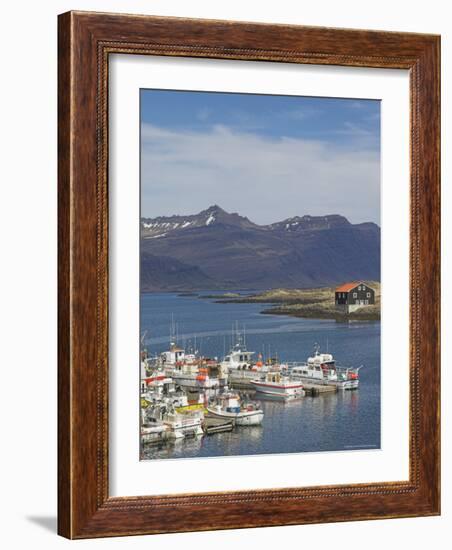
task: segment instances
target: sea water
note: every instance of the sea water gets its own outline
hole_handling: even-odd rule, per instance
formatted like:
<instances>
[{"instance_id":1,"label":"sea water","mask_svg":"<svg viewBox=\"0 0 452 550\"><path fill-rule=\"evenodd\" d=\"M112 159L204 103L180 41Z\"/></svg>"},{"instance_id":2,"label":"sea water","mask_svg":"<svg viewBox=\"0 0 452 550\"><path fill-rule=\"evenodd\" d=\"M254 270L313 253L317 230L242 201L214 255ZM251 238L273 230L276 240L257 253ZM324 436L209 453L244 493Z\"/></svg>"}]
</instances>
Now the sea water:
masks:
<instances>
[{"instance_id":1,"label":"sea water","mask_svg":"<svg viewBox=\"0 0 452 550\"><path fill-rule=\"evenodd\" d=\"M148 351L152 356L168 349L171 331L176 332L179 345L198 350L200 354L221 360L234 341L233 329L239 329L245 336L247 349L265 357L277 357L281 362L304 361L313 353L314 345L318 344L323 352L332 353L339 366L361 366L359 390L343 391L289 401L257 397L264 414L263 425L252 427L237 427L231 432L186 439L172 443L165 443L159 446L147 445L143 448L143 459L190 457L209 457L271 453L330 451L380 448L380 321L339 323L333 320L304 319L286 316L262 314L269 304L239 303L218 303L212 298L201 298L197 295L183 296L173 293L149 293L141 295L141 331ZM210 291L201 294L215 294Z\"/></svg>"}]
</instances>

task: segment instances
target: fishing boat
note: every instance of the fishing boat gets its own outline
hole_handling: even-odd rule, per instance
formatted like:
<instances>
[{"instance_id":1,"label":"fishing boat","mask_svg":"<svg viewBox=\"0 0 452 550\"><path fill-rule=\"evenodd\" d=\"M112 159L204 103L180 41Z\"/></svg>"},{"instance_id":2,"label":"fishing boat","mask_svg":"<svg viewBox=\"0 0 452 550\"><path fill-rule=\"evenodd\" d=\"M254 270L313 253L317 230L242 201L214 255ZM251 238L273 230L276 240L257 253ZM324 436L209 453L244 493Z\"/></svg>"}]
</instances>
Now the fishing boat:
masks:
<instances>
[{"instance_id":1,"label":"fishing boat","mask_svg":"<svg viewBox=\"0 0 452 550\"><path fill-rule=\"evenodd\" d=\"M268 372L265 377L252 380L251 383L257 392L277 397L288 398L301 397L305 394L302 383L283 375L279 372Z\"/></svg>"},{"instance_id":2,"label":"fishing boat","mask_svg":"<svg viewBox=\"0 0 452 550\"><path fill-rule=\"evenodd\" d=\"M203 430L204 410L188 410L185 412L178 412L172 403L168 402L161 402L163 403L152 404L142 412L142 435L151 435L152 431L147 429L152 427L163 427L161 435L161 439L181 439L188 436L194 436L203 435ZM147 428L146 429L143 434L143 428Z\"/></svg>"},{"instance_id":3,"label":"fishing boat","mask_svg":"<svg viewBox=\"0 0 452 550\"><path fill-rule=\"evenodd\" d=\"M157 378L147 385L147 391L141 395L144 400L151 404L157 404L182 408L187 407L190 405L187 394L175 384L171 377L165 377L161 379Z\"/></svg>"},{"instance_id":4,"label":"fishing boat","mask_svg":"<svg viewBox=\"0 0 452 550\"><path fill-rule=\"evenodd\" d=\"M195 411L187 414L183 414L171 411L165 414L162 419L163 423L166 428L166 437L169 439L180 439L189 436L196 436L204 434L202 427L204 416L203 411Z\"/></svg>"},{"instance_id":5,"label":"fishing boat","mask_svg":"<svg viewBox=\"0 0 452 550\"><path fill-rule=\"evenodd\" d=\"M240 334L237 334L235 344L220 364L223 368L227 369L229 383L247 387L251 386L251 381L254 380L264 373L278 371L284 369L277 361L269 359L265 363L261 354L258 355L257 361L253 359L255 352L247 350L245 343Z\"/></svg>"},{"instance_id":6,"label":"fishing boat","mask_svg":"<svg viewBox=\"0 0 452 550\"><path fill-rule=\"evenodd\" d=\"M332 385L344 390L353 390L358 388L359 384L359 370L363 367L343 367L337 366L332 354L328 353L321 353L319 346L315 346L314 355L308 358L307 362L301 363L294 363L288 364L290 375L292 379L320 385Z\"/></svg>"},{"instance_id":7,"label":"fishing boat","mask_svg":"<svg viewBox=\"0 0 452 550\"><path fill-rule=\"evenodd\" d=\"M175 384L172 378L167 376L162 373L155 373L146 379L146 390L156 395L160 395L161 396L165 395L169 395L175 392L176 390Z\"/></svg>"},{"instance_id":8,"label":"fishing boat","mask_svg":"<svg viewBox=\"0 0 452 550\"><path fill-rule=\"evenodd\" d=\"M202 390L220 388L220 383L218 378L209 376L209 370L205 367L199 367L198 365L194 364L181 363L176 365L171 371L171 376L178 385L191 390Z\"/></svg>"},{"instance_id":9,"label":"fishing boat","mask_svg":"<svg viewBox=\"0 0 452 550\"><path fill-rule=\"evenodd\" d=\"M202 390L220 388L227 386L227 374L223 372L219 366L217 361L199 356L196 352L186 354L185 349L178 347L174 342L170 344L170 349L164 352L160 355L159 368L163 370L166 375L171 377L176 384L190 390Z\"/></svg>"},{"instance_id":10,"label":"fishing boat","mask_svg":"<svg viewBox=\"0 0 452 550\"><path fill-rule=\"evenodd\" d=\"M226 420L233 420L236 426L253 426L261 424L264 416L264 414L257 404L253 403L243 404L242 403L238 394L228 392L218 396L213 404L207 406L208 415L216 418Z\"/></svg>"},{"instance_id":11,"label":"fishing boat","mask_svg":"<svg viewBox=\"0 0 452 550\"><path fill-rule=\"evenodd\" d=\"M165 437L166 428L161 420L151 417L146 414L146 410L142 409L141 414L141 424L140 429L141 439L143 443L153 443L161 441L166 438Z\"/></svg>"},{"instance_id":12,"label":"fishing boat","mask_svg":"<svg viewBox=\"0 0 452 550\"><path fill-rule=\"evenodd\" d=\"M229 380L231 383L245 381L249 381L256 378L257 373L260 369L260 367L252 362L252 357L255 352L248 351L244 345L238 342L224 358L221 365L228 370Z\"/></svg>"},{"instance_id":13,"label":"fishing boat","mask_svg":"<svg viewBox=\"0 0 452 550\"><path fill-rule=\"evenodd\" d=\"M156 443L161 441L165 438L166 428L163 423L159 423L155 422L156 423L149 423L141 426L141 438L143 443Z\"/></svg>"}]
</instances>

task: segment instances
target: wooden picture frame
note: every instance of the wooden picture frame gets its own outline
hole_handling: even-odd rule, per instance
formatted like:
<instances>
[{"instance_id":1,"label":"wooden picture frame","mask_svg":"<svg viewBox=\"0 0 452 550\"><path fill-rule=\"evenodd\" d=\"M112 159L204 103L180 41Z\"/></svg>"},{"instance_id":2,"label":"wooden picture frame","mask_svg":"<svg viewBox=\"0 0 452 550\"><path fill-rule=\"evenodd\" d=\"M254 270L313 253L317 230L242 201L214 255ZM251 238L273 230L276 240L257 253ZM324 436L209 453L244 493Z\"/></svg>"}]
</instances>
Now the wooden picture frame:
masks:
<instances>
[{"instance_id":1,"label":"wooden picture frame","mask_svg":"<svg viewBox=\"0 0 452 550\"><path fill-rule=\"evenodd\" d=\"M58 174L59 242L58 392L59 408L58 533L69 538L79 538L222 529L434 515L440 514L440 234L440 121L440 37L431 35L247 23L80 12L70 12L59 16ZM380 68L402 68L410 71L411 142L410 223L410 431L409 481L230 492L139 497L110 497L108 489L108 67L110 53L196 57Z\"/></svg>"}]
</instances>

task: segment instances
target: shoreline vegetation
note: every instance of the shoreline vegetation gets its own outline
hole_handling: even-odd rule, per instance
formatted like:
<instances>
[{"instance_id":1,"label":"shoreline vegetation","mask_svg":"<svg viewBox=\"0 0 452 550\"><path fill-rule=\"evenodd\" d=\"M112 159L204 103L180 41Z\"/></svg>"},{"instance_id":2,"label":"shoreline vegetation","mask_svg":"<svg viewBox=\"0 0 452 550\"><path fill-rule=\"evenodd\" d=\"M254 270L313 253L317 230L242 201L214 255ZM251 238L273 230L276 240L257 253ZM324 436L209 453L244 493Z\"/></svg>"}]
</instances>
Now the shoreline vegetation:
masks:
<instances>
[{"instance_id":1,"label":"shoreline vegetation","mask_svg":"<svg viewBox=\"0 0 452 550\"><path fill-rule=\"evenodd\" d=\"M230 292L226 292L222 294L199 294L198 297L202 299L212 299L219 303L260 303L272 306L262 310L261 314L285 315L304 318L327 319L334 319L341 322L352 321L375 321L380 320L380 283L375 281L362 281L375 290L375 305L365 306L349 314L337 310L335 304L335 287L329 287L309 289L290 289L278 288L247 295Z\"/></svg>"}]
</instances>

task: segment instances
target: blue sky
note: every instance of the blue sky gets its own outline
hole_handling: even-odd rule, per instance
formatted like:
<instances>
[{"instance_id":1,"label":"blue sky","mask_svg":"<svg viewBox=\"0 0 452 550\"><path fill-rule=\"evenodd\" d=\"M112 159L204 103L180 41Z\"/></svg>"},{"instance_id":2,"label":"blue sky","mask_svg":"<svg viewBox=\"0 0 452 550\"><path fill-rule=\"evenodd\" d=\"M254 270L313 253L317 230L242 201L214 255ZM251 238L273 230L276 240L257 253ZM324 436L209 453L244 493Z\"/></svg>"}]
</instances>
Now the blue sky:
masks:
<instances>
[{"instance_id":1,"label":"blue sky","mask_svg":"<svg viewBox=\"0 0 452 550\"><path fill-rule=\"evenodd\" d=\"M237 212L258 223L270 223L295 215L323 215L335 213L346 215L352 222L371 221L380 222L380 102L375 100L323 98L154 90L141 90L142 216L150 216L195 213L213 204L218 204L226 210Z\"/></svg>"}]
</instances>

